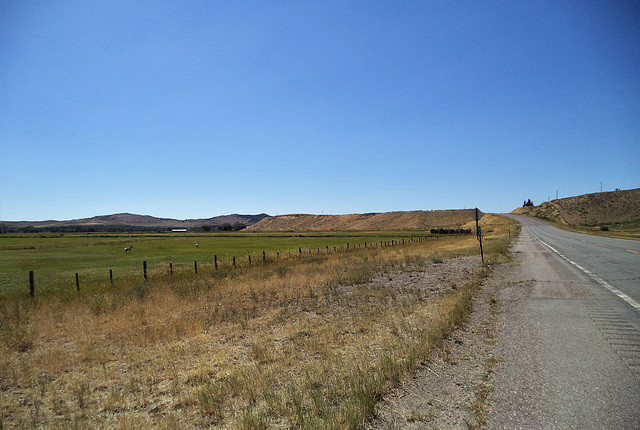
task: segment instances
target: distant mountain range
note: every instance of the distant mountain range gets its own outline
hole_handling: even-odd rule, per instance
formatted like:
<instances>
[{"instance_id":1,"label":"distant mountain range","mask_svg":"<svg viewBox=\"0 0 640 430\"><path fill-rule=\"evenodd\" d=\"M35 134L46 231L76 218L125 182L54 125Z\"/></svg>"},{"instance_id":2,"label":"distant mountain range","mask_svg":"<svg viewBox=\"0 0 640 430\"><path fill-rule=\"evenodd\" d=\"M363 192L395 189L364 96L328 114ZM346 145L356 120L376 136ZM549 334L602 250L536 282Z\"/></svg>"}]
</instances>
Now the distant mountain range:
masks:
<instances>
[{"instance_id":1,"label":"distant mountain range","mask_svg":"<svg viewBox=\"0 0 640 430\"><path fill-rule=\"evenodd\" d=\"M148 231L166 231L174 229L201 230L235 227L250 226L270 216L266 214L248 215L232 214L203 219L194 219L180 220L125 213L97 216L89 218L61 221L52 220L44 221L0 221L0 232L6 233L15 232L95 232Z\"/></svg>"}]
</instances>

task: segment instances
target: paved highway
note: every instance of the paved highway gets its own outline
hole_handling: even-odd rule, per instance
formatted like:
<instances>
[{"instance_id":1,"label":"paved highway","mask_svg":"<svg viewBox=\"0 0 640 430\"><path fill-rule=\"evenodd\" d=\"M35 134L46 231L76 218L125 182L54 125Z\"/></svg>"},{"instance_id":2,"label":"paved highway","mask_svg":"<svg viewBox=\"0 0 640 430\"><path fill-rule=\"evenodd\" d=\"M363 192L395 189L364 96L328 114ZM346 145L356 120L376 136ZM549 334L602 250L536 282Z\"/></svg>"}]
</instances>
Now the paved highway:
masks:
<instances>
[{"instance_id":1,"label":"paved highway","mask_svg":"<svg viewBox=\"0 0 640 430\"><path fill-rule=\"evenodd\" d=\"M504 287L499 291L499 302L503 313L497 314L495 357L497 361L487 415L489 429L640 429L640 243L571 233L529 218L515 217L524 227L514 247L516 262L502 274Z\"/></svg>"},{"instance_id":2,"label":"paved highway","mask_svg":"<svg viewBox=\"0 0 640 430\"><path fill-rule=\"evenodd\" d=\"M513 216L539 240L557 254L590 276L599 283L624 299L631 306L640 311L640 241L625 240L568 232L554 227L546 223L526 217Z\"/></svg>"}]
</instances>

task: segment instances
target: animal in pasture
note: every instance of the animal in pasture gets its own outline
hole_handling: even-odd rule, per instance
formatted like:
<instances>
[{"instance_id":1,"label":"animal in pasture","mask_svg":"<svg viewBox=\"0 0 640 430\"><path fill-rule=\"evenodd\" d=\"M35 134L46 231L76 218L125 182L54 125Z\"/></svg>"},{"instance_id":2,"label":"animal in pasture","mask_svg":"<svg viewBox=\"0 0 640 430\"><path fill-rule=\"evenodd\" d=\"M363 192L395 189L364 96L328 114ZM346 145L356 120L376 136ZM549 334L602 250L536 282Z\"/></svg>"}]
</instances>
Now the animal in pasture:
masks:
<instances>
[{"instance_id":1,"label":"animal in pasture","mask_svg":"<svg viewBox=\"0 0 640 430\"><path fill-rule=\"evenodd\" d=\"M125 247L124 250L126 252L128 252L132 250L133 246L129 246L131 247Z\"/></svg>"},{"instance_id":2,"label":"animal in pasture","mask_svg":"<svg viewBox=\"0 0 640 430\"><path fill-rule=\"evenodd\" d=\"M199 247L199 243L196 243L195 246L198 247Z\"/></svg>"}]
</instances>

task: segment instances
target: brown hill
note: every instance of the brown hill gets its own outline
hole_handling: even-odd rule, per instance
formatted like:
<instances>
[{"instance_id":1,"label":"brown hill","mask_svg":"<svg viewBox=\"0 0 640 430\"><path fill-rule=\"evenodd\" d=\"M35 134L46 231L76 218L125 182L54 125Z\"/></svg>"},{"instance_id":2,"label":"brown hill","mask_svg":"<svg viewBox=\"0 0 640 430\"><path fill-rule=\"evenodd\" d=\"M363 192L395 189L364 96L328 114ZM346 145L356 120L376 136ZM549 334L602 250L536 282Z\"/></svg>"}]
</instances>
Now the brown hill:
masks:
<instances>
[{"instance_id":1,"label":"brown hill","mask_svg":"<svg viewBox=\"0 0 640 430\"><path fill-rule=\"evenodd\" d=\"M521 214L571 226L592 226L618 224L640 224L640 188L628 190L589 194L555 200L536 206L516 209L511 213Z\"/></svg>"},{"instance_id":2,"label":"brown hill","mask_svg":"<svg viewBox=\"0 0 640 430\"><path fill-rule=\"evenodd\" d=\"M181 220L126 213L119 214L107 215L81 219L59 221L55 220L43 221L6 221L0 222L0 228L7 231L18 231L22 229L31 229L35 231L74 231L105 231L168 230L176 228L189 229L201 229L204 224L214 227L224 224L241 224L252 225L268 216L267 214L253 215L246 215L232 214L203 219L193 219Z\"/></svg>"},{"instance_id":3,"label":"brown hill","mask_svg":"<svg viewBox=\"0 0 640 430\"><path fill-rule=\"evenodd\" d=\"M466 210L413 211L340 215L321 215L299 214L283 215L266 218L246 229L249 231L370 231L393 230L424 230L432 228L451 228L460 227L475 219L475 208Z\"/></svg>"}]
</instances>

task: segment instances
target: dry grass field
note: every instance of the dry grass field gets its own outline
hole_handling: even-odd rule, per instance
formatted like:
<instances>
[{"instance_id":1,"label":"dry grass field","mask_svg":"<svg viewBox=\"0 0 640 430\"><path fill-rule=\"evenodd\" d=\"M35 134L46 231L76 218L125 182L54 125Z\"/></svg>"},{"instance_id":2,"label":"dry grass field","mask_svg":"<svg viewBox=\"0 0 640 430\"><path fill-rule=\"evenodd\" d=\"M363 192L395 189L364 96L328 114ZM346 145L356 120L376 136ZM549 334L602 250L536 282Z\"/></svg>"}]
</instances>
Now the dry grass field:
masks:
<instances>
[{"instance_id":1,"label":"dry grass field","mask_svg":"<svg viewBox=\"0 0 640 430\"><path fill-rule=\"evenodd\" d=\"M491 266L480 264L475 235L407 243L402 245L303 255L235 270L219 270L205 276L163 277L117 289L82 295L10 300L0 304L0 428L119 429L171 429L202 428L255 429L278 428L335 429L361 428L385 393L417 368L455 325L465 319L472 295ZM485 264L502 260L508 249L508 228L515 236L513 221L487 214L481 221L485 235Z\"/></svg>"}]
</instances>

